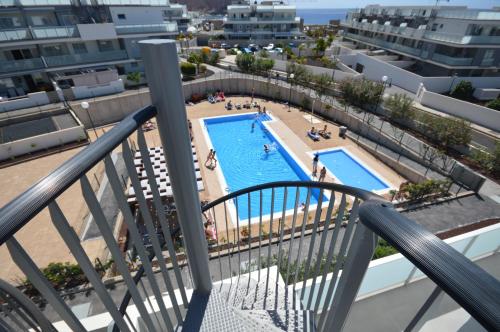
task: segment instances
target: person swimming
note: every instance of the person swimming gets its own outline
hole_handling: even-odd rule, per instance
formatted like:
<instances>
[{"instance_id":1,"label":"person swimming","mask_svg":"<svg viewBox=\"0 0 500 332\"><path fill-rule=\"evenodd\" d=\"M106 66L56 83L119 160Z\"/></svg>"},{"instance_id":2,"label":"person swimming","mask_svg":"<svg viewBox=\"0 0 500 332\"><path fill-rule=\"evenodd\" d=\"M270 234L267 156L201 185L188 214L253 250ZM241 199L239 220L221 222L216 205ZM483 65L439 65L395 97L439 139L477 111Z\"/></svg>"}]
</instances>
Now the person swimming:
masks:
<instances>
[{"instance_id":1,"label":"person swimming","mask_svg":"<svg viewBox=\"0 0 500 332\"><path fill-rule=\"evenodd\" d=\"M270 146L268 144L264 144L264 150L267 154L270 150Z\"/></svg>"}]
</instances>

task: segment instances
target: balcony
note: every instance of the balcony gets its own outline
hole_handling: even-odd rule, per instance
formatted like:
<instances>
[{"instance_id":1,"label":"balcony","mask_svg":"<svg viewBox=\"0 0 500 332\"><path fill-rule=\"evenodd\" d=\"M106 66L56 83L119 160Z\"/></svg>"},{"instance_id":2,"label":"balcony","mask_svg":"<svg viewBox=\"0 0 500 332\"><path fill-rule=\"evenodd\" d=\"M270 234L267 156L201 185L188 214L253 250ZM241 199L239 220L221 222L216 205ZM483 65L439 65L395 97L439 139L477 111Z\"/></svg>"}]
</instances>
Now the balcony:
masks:
<instances>
[{"instance_id":1,"label":"balcony","mask_svg":"<svg viewBox=\"0 0 500 332\"><path fill-rule=\"evenodd\" d=\"M12 201L0 209L0 243L54 311L51 319L58 315L64 322L55 323L18 289L0 279L0 291L3 299L2 328L15 331L19 323L27 329L39 326L42 331L53 331L57 328L74 331L260 331L342 331L357 295L391 290L402 282L427 278L436 284L429 294L423 294L423 302L415 302L417 320L408 321L408 326L417 326L437 297L446 294L487 330L500 330L500 282L455 249L399 213L386 200L370 192L333 183L284 181L264 184L232 192L201 207L196 186L197 181L175 41L156 41L141 42L141 50L154 106L147 106L127 116L95 141ZM16 238L16 234L43 210L47 211L55 228L90 283L93 295L102 302L103 315L79 319L69 304L70 298L60 296ZM123 295L107 288L59 204L62 193L74 186L80 187L75 192L82 197L113 260L114 268L123 279ZM138 253L133 261L122 250L122 235L116 237L89 179L92 170L99 163L103 166L113 197L127 227L131 249ZM172 229L168 217L174 213L171 203L164 200L155 173L157 157L161 163L162 156L168 169L169 186L180 228ZM367 272L379 236L400 251L401 256ZM136 214L132 213L112 155L118 148L137 200ZM142 129L143 124L156 116L162 149L151 149ZM498 239L497 231L456 244L459 250L470 249L478 254L484 253L483 239ZM204 218L210 219L217 235L210 244L205 240ZM362 287L364 278L370 273L384 288ZM177 256L173 235L179 233L183 248L182 255ZM239 212L244 207L250 217L242 218ZM489 251L498 250L498 242L494 242ZM100 319L106 325L97 327L94 323ZM148 234L147 245L143 239L144 231ZM144 193L144 180L150 188ZM139 215L144 224L137 225ZM412 298L404 298L404 302L412 302Z\"/></svg>"},{"instance_id":2,"label":"balcony","mask_svg":"<svg viewBox=\"0 0 500 332\"><path fill-rule=\"evenodd\" d=\"M445 55L437 53L432 54L432 60L441 63L453 66L468 66L472 65L473 59L474 58L462 58L450 56Z\"/></svg>"},{"instance_id":3,"label":"balcony","mask_svg":"<svg viewBox=\"0 0 500 332\"><path fill-rule=\"evenodd\" d=\"M152 6L168 6L170 2L168 1L170 0L98 0L96 1L98 5L133 5Z\"/></svg>"},{"instance_id":4,"label":"balcony","mask_svg":"<svg viewBox=\"0 0 500 332\"><path fill-rule=\"evenodd\" d=\"M72 5L72 1L70 0L13 0L16 2L20 5L23 6L68 6Z\"/></svg>"},{"instance_id":5,"label":"balcony","mask_svg":"<svg viewBox=\"0 0 500 332\"><path fill-rule=\"evenodd\" d=\"M128 34L132 34L155 33L177 33L178 31L177 23L172 22L170 23L157 24L135 25L120 25L115 27L117 34L121 35Z\"/></svg>"},{"instance_id":6,"label":"balcony","mask_svg":"<svg viewBox=\"0 0 500 332\"><path fill-rule=\"evenodd\" d=\"M496 45L500 43L500 36L467 36L452 34L443 33L430 31L426 31L424 35L425 39L463 45L472 44L472 45L481 44L492 44Z\"/></svg>"},{"instance_id":7,"label":"balcony","mask_svg":"<svg viewBox=\"0 0 500 332\"><path fill-rule=\"evenodd\" d=\"M44 64L41 58L34 58L30 59L26 59L6 61L0 61L0 73L16 72L20 72L33 70L40 69L44 68Z\"/></svg>"},{"instance_id":8,"label":"balcony","mask_svg":"<svg viewBox=\"0 0 500 332\"><path fill-rule=\"evenodd\" d=\"M44 56L45 61L48 67L56 67L69 66L81 64L92 63L101 63L120 60L124 60L128 58L127 52L124 50L113 50L115 51L100 52L96 53L74 54L63 55L55 56Z\"/></svg>"},{"instance_id":9,"label":"balcony","mask_svg":"<svg viewBox=\"0 0 500 332\"><path fill-rule=\"evenodd\" d=\"M21 29L4 30L0 30L0 42L16 41L23 40L31 39L31 36L28 28L19 28Z\"/></svg>"},{"instance_id":10,"label":"balcony","mask_svg":"<svg viewBox=\"0 0 500 332\"><path fill-rule=\"evenodd\" d=\"M32 27L31 30L34 39L47 39L68 38L75 38L80 36L78 30L76 26L46 26L42 27Z\"/></svg>"}]
</instances>

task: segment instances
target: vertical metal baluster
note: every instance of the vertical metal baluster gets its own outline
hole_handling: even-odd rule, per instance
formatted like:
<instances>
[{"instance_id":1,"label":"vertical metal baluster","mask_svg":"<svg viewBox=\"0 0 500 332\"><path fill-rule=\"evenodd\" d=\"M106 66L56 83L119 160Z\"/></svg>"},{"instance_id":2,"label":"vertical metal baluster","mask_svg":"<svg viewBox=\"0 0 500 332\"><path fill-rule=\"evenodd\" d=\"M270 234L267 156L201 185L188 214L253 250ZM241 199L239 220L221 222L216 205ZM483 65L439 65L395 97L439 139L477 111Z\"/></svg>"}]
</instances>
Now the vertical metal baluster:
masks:
<instances>
[{"instance_id":1,"label":"vertical metal baluster","mask_svg":"<svg viewBox=\"0 0 500 332\"><path fill-rule=\"evenodd\" d=\"M129 323L129 325L133 328L131 329L135 332L138 332L133 323L130 317L126 311L124 315L125 317Z\"/></svg>"},{"instance_id":2,"label":"vertical metal baluster","mask_svg":"<svg viewBox=\"0 0 500 332\"><path fill-rule=\"evenodd\" d=\"M156 208L158 220L159 219L163 234L171 260L174 272L183 303L184 307L187 308L188 304L187 295L186 297L185 289L179 267L175 250L171 236L170 228L166 218L164 207L162 203L160 194L154 173L153 167L149 156L149 152L144 135L140 126L138 129L138 142L143 162L145 167L146 173L153 197L153 201ZM135 171L133 175L137 179L137 174Z\"/></svg>"},{"instance_id":3,"label":"vertical metal baluster","mask_svg":"<svg viewBox=\"0 0 500 332\"><path fill-rule=\"evenodd\" d=\"M333 260L335 248L337 241L338 236L341 228L341 222L343 218L345 210L346 202L345 194L342 195L341 201L335 221L335 226L330 243L325 264L325 268L323 271L317 298L316 299L314 312L318 312L319 302L322 297L326 281L326 277ZM341 248L345 239L348 234L347 229L342 239ZM340 264L336 263L335 267L340 267Z\"/></svg>"},{"instance_id":4,"label":"vertical metal baluster","mask_svg":"<svg viewBox=\"0 0 500 332\"><path fill-rule=\"evenodd\" d=\"M13 236L6 243L9 253L16 264L41 294L46 301L50 304L59 315L73 331L86 331L82 324L46 278L43 275L31 258Z\"/></svg>"},{"instance_id":5,"label":"vertical metal baluster","mask_svg":"<svg viewBox=\"0 0 500 332\"><path fill-rule=\"evenodd\" d=\"M308 188L303 218L301 230L301 235L300 237L298 250L297 257L297 263L294 276L292 289L293 291L293 304L294 308L297 308L296 297L295 295L296 291L297 276L299 272L299 267L301 264L301 259L300 261L303 240L306 226L308 219L309 208L311 195L311 188ZM305 274L303 280L307 280L307 276Z\"/></svg>"},{"instance_id":6,"label":"vertical metal baluster","mask_svg":"<svg viewBox=\"0 0 500 332\"><path fill-rule=\"evenodd\" d=\"M12 312L11 314L10 305L6 308L7 309L2 311L6 314L6 318L10 319L14 324L20 328L20 331L28 331L28 330L24 324L20 321L15 316ZM9 331L15 331L18 329L12 329ZM14 306L11 308L13 309L16 307Z\"/></svg>"},{"instance_id":7,"label":"vertical metal baluster","mask_svg":"<svg viewBox=\"0 0 500 332\"><path fill-rule=\"evenodd\" d=\"M250 280L251 282L250 274L252 270L251 267L251 246L252 240L251 242L252 237L251 232L251 217L252 219L251 210L251 196L249 192L248 194L248 258L249 274L247 287L246 292L245 294L248 295L248 291L250 287Z\"/></svg>"},{"instance_id":8,"label":"vertical metal baluster","mask_svg":"<svg viewBox=\"0 0 500 332\"><path fill-rule=\"evenodd\" d=\"M321 263L323 259L323 255L327 236L328 234L332 213L334 206L336 200L334 191L332 191L330 196L330 200L325 217L325 221L318 251L316 264L314 269L312 281L307 304L306 309L311 311L312 298L313 300L316 284L316 280L320 270ZM335 228L331 241L334 241L334 237L336 229Z\"/></svg>"},{"instance_id":9,"label":"vertical metal baluster","mask_svg":"<svg viewBox=\"0 0 500 332\"><path fill-rule=\"evenodd\" d=\"M84 174L80 179L83 196L96 223L106 243L118 270L122 276L124 281L139 312L147 327L151 331L155 331L155 327L139 293L138 289L131 275L126 262L118 245L115 240L113 232L106 219L98 201L87 177Z\"/></svg>"},{"instance_id":10,"label":"vertical metal baluster","mask_svg":"<svg viewBox=\"0 0 500 332\"><path fill-rule=\"evenodd\" d=\"M152 264L149 259L148 254L144 245L143 240L138 230L133 216L122 188L118 174L111 158L108 154L104 160L106 173L118 207L122 213L124 222L127 226L129 235L132 243L135 248L144 268L157 303L166 325L169 325L170 318L162 296L158 282L153 271Z\"/></svg>"},{"instance_id":11,"label":"vertical metal baluster","mask_svg":"<svg viewBox=\"0 0 500 332\"><path fill-rule=\"evenodd\" d=\"M125 140L122 144L123 158L136 195L137 200L139 204L139 208L149 235L153 250L157 258L158 264L163 275L163 280L170 297L176 317L181 323L183 320L182 315L179 308L174 289L172 285L164 257L163 256L161 247L147 202L146 201L139 179L135 170L135 166L133 162L133 155L127 142Z\"/></svg>"},{"instance_id":12,"label":"vertical metal baluster","mask_svg":"<svg viewBox=\"0 0 500 332\"><path fill-rule=\"evenodd\" d=\"M267 267L266 282L264 300L264 309L266 309L267 303L267 298L269 286L270 264L271 266L271 251L273 232L273 224L274 204L274 200L275 192L274 188L275 187L271 188L271 203L270 222L269 233L268 246L267 263Z\"/></svg>"},{"instance_id":13,"label":"vertical metal baluster","mask_svg":"<svg viewBox=\"0 0 500 332\"><path fill-rule=\"evenodd\" d=\"M97 273L92 263L81 245L79 238L73 229L69 224L66 218L55 200L48 205L51 220L53 224L83 271L107 310L108 311L118 327L123 331L129 331L129 328L108 292L101 278Z\"/></svg>"},{"instance_id":14,"label":"vertical metal baluster","mask_svg":"<svg viewBox=\"0 0 500 332\"><path fill-rule=\"evenodd\" d=\"M229 269L229 273L230 285L232 285L232 265L231 263L232 249L230 253L229 250L229 233L227 215L227 209L226 202L225 200L223 204L224 210L225 219L226 231L226 237L228 254L227 257L228 257Z\"/></svg>"},{"instance_id":15,"label":"vertical metal baluster","mask_svg":"<svg viewBox=\"0 0 500 332\"><path fill-rule=\"evenodd\" d=\"M5 302L7 302L8 306L12 307L12 308L21 319L29 326L36 331L41 331L33 320L24 313L16 303L12 300L8 294L1 291L0 292L0 299L1 299ZM9 313L8 312L4 310L1 311L3 311L7 314ZM8 307L7 310L9 309Z\"/></svg>"},{"instance_id":16,"label":"vertical metal baluster","mask_svg":"<svg viewBox=\"0 0 500 332\"><path fill-rule=\"evenodd\" d=\"M324 309L321 314L318 326L321 328L324 325L327 312L330 306L333 293L340 269L342 264L345 260L345 257L348 245L350 243L356 219L358 215L357 213L360 200L356 199L353 206L345 233L341 243L341 246L332 277L328 289L327 294L325 298ZM340 216L340 210L339 213Z\"/></svg>"},{"instance_id":17,"label":"vertical metal baluster","mask_svg":"<svg viewBox=\"0 0 500 332\"><path fill-rule=\"evenodd\" d=\"M258 282L260 281L260 277L261 271L260 273L261 265L261 256L262 236L262 205L263 201L262 194L262 190L260 190L259 193L259 202L260 206L259 217L259 242L257 262L258 268Z\"/></svg>"},{"instance_id":18,"label":"vertical metal baluster","mask_svg":"<svg viewBox=\"0 0 500 332\"><path fill-rule=\"evenodd\" d=\"M373 255L377 242L377 235L361 223L357 225L351 227L356 228L353 235L348 253L343 266L343 270L331 305L329 310L323 310L321 315L319 327L329 331L342 331L346 321L350 310L358 292L366 271ZM354 223L357 216L349 222ZM328 302L331 298L327 296Z\"/></svg>"},{"instance_id":19,"label":"vertical metal baluster","mask_svg":"<svg viewBox=\"0 0 500 332\"><path fill-rule=\"evenodd\" d=\"M237 196L233 199L235 199L236 213L236 232L237 238L238 258L238 269L237 267L238 273L238 283L241 272L241 259L240 240L239 220L238 196L237 198Z\"/></svg>"},{"instance_id":20,"label":"vertical metal baluster","mask_svg":"<svg viewBox=\"0 0 500 332\"><path fill-rule=\"evenodd\" d=\"M14 327L13 329L9 323L7 323L0 315L0 331L14 331Z\"/></svg>"},{"instance_id":21,"label":"vertical metal baluster","mask_svg":"<svg viewBox=\"0 0 500 332\"><path fill-rule=\"evenodd\" d=\"M300 296L301 304L304 297L306 286L305 282L308 278L309 273L311 269L310 268L311 261L314 249L317 232L317 228L321 217L324 191L321 188L319 195L312 231L311 235L310 242L305 268L304 281ZM319 259L319 256L316 257Z\"/></svg>"},{"instance_id":22,"label":"vertical metal baluster","mask_svg":"<svg viewBox=\"0 0 500 332\"><path fill-rule=\"evenodd\" d=\"M224 278L222 274L222 266L221 262L220 249L218 236L219 236L217 228L217 223L216 219L215 210L213 206L212 208L212 212L214 220L213 219L215 229L216 239L216 243L218 254L218 258L220 271L221 281L225 279Z\"/></svg>"},{"instance_id":23,"label":"vertical metal baluster","mask_svg":"<svg viewBox=\"0 0 500 332\"><path fill-rule=\"evenodd\" d=\"M276 280L277 282L280 278L280 270L282 254L282 246L284 234L285 220L286 214L287 200L287 196L288 188L284 186L284 197L282 209L282 214L280 231L280 235L278 247L277 273ZM277 304L278 296L278 288L279 290L278 283L277 283L275 291L276 291L275 302L275 308L277 308L278 302Z\"/></svg>"},{"instance_id":24,"label":"vertical metal baluster","mask_svg":"<svg viewBox=\"0 0 500 332\"><path fill-rule=\"evenodd\" d=\"M286 269L285 284L286 289L285 287L286 292L288 292L289 279L290 269L291 259L293 246L295 229L296 227L296 223L298 211L297 211L299 203L300 195L300 187L296 187L296 192L295 199L293 216L292 221L292 225L290 235L290 239Z\"/></svg>"}]
</instances>

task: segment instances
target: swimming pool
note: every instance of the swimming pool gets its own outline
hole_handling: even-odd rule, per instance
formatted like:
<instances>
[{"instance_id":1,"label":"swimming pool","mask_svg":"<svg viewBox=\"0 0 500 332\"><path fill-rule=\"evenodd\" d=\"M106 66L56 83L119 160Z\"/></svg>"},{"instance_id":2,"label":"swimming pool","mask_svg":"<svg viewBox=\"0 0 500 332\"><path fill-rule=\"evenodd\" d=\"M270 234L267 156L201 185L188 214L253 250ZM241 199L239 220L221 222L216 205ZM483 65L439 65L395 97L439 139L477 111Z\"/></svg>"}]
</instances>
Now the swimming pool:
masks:
<instances>
[{"instance_id":1,"label":"swimming pool","mask_svg":"<svg viewBox=\"0 0 500 332\"><path fill-rule=\"evenodd\" d=\"M319 155L319 160L333 176L337 178L342 184L359 188L371 191L382 191L390 188L390 186L377 175L352 156L345 150L342 148L335 148L337 149L332 149L314 152Z\"/></svg>"},{"instance_id":2,"label":"swimming pool","mask_svg":"<svg viewBox=\"0 0 500 332\"><path fill-rule=\"evenodd\" d=\"M223 179L225 190L230 192L260 184L277 181L307 181L311 178L281 143L266 126L265 122L273 120L269 115L258 115L254 113L246 114L208 118L203 119L209 140L216 153ZM237 206L238 216L241 221L246 220L250 216L256 219L251 219L252 223L259 222L258 217L262 208L262 215L268 215L271 211L271 189L262 191L262 207L260 205L260 196L258 192L251 194L251 204L248 206L248 197L239 197ZM279 218L283 209L283 189L276 189L274 203L274 217ZM287 191L286 211L294 208L296 194L295 189ZM299 204L306 201L307 189L299 190ZM271 151L267 153L263 150L265 144L272 146ZM316 204L317 200L313 193L310 204Z\"/></svg>"}]
</instances>

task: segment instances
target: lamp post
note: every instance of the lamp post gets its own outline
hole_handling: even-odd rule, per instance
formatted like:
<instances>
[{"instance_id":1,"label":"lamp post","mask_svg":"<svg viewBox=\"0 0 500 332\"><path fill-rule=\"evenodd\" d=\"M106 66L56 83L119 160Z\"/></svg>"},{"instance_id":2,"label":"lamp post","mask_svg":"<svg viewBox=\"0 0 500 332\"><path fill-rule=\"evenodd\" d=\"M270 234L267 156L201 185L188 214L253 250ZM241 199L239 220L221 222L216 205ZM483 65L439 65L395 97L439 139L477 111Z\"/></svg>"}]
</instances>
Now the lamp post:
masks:
<instances>
[{"instance_id":1,"label":"lamp post","mask_svg":"<svg viewBox=\"0 0 500 332\"><path fill-rule=\"evenodd\" d=\"M86 112L93 130L97 140L98 136L98 135L96 131L95 126L89 112L89 108L90 106L88 102L84 101L82 103L81 101L81 106Z\"/></svg>"},{"instance_id":2,"label":"lamp post","mask_svg":"<svg viewBox=\"0 0 500 332\"><path fill-rule=\"evenodd\" d=\"M381 101L384 97L385 90L387 85L388 77L384 75L382 78L383 85L383 89L379 97L375 111L377 111L380 105ZM382 117L381 125L379 129L379 132L381 132L383 125L384 121L384 117ZM392 82L392 79L391 80ZM378 144L377 145L378 147Z\"/></svg>"},{"instance_id":3,"label":"lamp post","mask_svg":"<svg viewBox=\"0 0 500 332\"><path fill-rule=\"evenodd\" d=\"M311 124L313 124L314 108L315 103L316 99L314 97L311 110Z\"/></svg>"},{"instance_id":4,"label":"lamp post","mask_svg":"<svg viewBox=\"0 0 500 332\"><path fill-rule=\"evenodd\" d=\"M453 77L452 81L449 88L449 94L451 94L453 86L455 81L458 76L458 74L459 73L455 72L452 77Z\"/></svg>"},{"instance_id":5,"label":"lamp post","mask_svg":"<svg viewBox=\"0 0 500 332\"><path fill-rule=\"evenodd\" d=\"M289 90L288 107L288 112L291 112L291 100L292 84L293 80L295 76L292 72L289 76L290 80L289 84L290 84Z\"/></svg>"}]
</instances>

